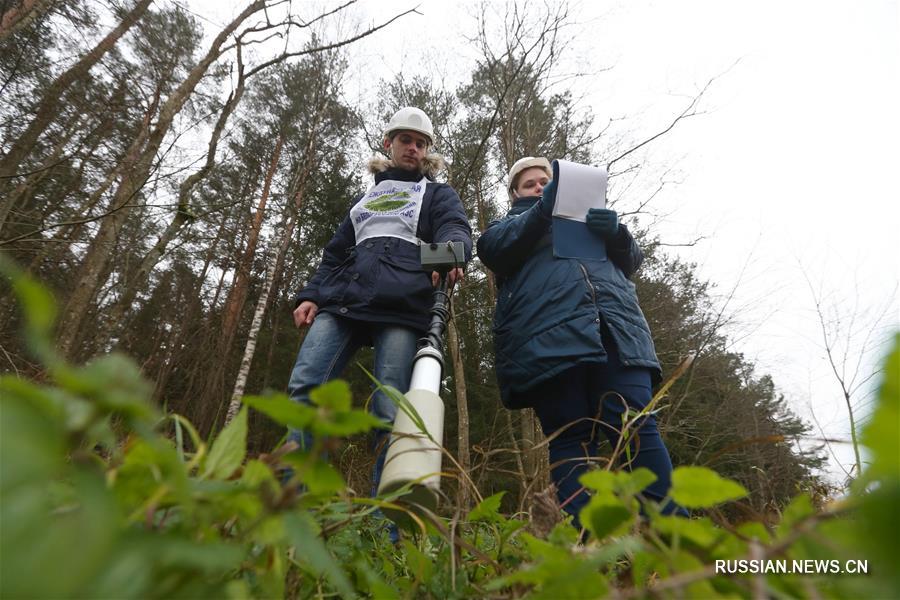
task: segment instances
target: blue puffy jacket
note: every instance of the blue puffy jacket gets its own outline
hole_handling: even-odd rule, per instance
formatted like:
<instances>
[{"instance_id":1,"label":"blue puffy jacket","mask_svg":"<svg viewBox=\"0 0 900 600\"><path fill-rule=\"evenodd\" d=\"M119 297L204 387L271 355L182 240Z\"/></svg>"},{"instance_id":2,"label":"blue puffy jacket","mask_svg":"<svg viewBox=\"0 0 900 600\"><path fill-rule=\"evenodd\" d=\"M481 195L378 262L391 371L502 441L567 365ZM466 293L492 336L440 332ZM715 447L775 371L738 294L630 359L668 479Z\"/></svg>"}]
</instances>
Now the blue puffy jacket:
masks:
<instances>
[{"instance_id":1,"label":"blue puffy jacket","mask_svg":"<svg viewBox=\"0 0 900 600\"><path fill-rule=\"evenodd\" d=\"M395 237L370 238L357 245L349 213L324 249L322 260L316 272L300 293L295 296L295 307L307 299L316 303L320 311L359 320L402 325L425 331L428 327L433 295L430 272L421 268L419 247L412 243ZM428 180L417 227L417 237L425 242L461 241L465 244L467 262L471 257L472 243L470 226L458 195L449 185ZM375 174L376 183L388 179L404 181L419 181L423 174L390 167ZM351 208L363 195L359 195L351 204Z\"/></svg>"},{"instance_id":2,"label":"blue puffy jacket","mask_svg":"<svg viewBox=\"0 0 900 600\"><path fill-rule=\"evenodd\" d=\"M527 392L530 388L578 364L606 362L606 353L601 338L601 318L605 320L625 366L649 368L655 381L660 379L661 371L647 322L639 306L634 285L628 278L640 265L643 255L625 226L621 225L615 238L606 243L607 260L554 258L550 235L551 219L541 213L537 197L519 198L506 217L491 224L478 240L478 254L482 262L497 275L498 295L493 327L496 359L496 371L503 402L507 407L518 408L530 405ZM604 243L598 236L597 243Z\"/></svg>"}]
</instances>

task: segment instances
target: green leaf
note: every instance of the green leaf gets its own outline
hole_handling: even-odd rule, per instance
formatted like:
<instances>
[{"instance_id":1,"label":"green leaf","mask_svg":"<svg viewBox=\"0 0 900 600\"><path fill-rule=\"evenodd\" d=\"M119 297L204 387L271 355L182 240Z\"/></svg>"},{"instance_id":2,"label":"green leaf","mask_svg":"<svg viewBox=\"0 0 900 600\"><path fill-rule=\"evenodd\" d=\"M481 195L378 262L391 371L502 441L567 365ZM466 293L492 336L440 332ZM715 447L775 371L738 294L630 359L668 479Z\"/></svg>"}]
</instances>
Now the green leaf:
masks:
<instances>
[{"instance_id":1,"label":"green leaf","mask_svg":"<svg viewBox=\"0 0 900 600\"><path fill-rule=\"evenodd\" d=\"M363 590L367 592L376 600L397 600L401 597L399 591L390 586L368 563L366 559L360 558L354 562L353 567L357 576L356 579L362 584Z\"/></svg>"},{"instance_id":2,"label":"green leaf","mask_svg":"<svg viewBox=\"0 0 900 600\"><path fill-rule=\"evenodd\" d=\"M708 508L732 500L744 497L749 493L741 484L720 477L715 471L704 467L691 466L675 468L672 478L673 483L669 494L677 503L686 508Z\"/></svg>"},{"instance_id":3,"label":"green leaf","mask_svg":"<svg viewBox=\"0 0 900 600\"><path fill-rule=\"evenodd\" d=\"M588 563L572 560L566 565L548 572L539 590L528 596L535 600L562 600L566 599L579 600L586 598L601 598L606 597L608 590L608 584L605 578Z\"/></svg>"},{"instance_id":4,"label":"green leaf","mask_svg":"<svg viewBox=\"0 0 900 600\"><path fill-rule=\"evenodd\" d=\"M594 536L599 541L609 535L622 533L628 529L634 518L633 514L625 505L618 501L612 501L608 498L595 496L581 512L580 517L582 523Z\"/></svg>"},{"instance_id":5,"label":"green leaf","mask_svg":"<svg viewBox=\"0 0 900 600\"><path fill-rule=\"evenodd\" d=\"M432 560L423 553L413 544L408 540L404 539L402 542L403 549L410 572L415 578L417 582L428 583L431 579L434 568L434 564Z\"/></svg>"},{"instance_id":6,"label":"green leaf","mask_svg":"<svg viewBox=\"0 0 900 600\"><path fill-rule=\"evenodd\" d=\"M631 472L625 471L612 472L601 469L593 470L581 476L579 480L585 487L601 493L614 493L624 496L634 496L658 479L650 469L640 467Z\"/></svg>"},{"instance_id":7,"label":"green leaf","mask_svg":"<svg viewBox=\"0 0 900 600\"><path fill-rule=\"evenodd\" d=\"M225 428L214 441L209 454L205 460L201 476L205 478L210 477L220 479L227 479L241 466L246 454L247 422L247 408L243 407L238 414Z\"/></svg>"},{"instance_id":8,"label":"green leaf","mask_svg":"<svg viewBox=\"0 0 900 600\"><path fill-rule=\"evenodd\" d=\"M112 487L122 507L128 512L136 510L163 485L167 486L171 492L186 501L188 497L188 480L185 463L180 460L176 450L168 440L135 438L127 448L122 465L114 472L114 476L111 480Z\"/></svg>"},{"instance_id":9,"label":"green leaf","mask_svg":"<svg viewBox=\"0 0 900 600\"><path fill-rule=\"evenodd\" d=\"M575 554L566 549L554 547L525 533L522 537L530 549L533 556L543 559L535 565L528 565L524 568L504 576L493 579L484 588L488 590L498 590L514 584L528 584L537 586L527 597L551 600L565 599L598 598L605 597L608 591L608 585L605 578L598 570L598 565L609 557L598 557L595 553Z\"/></svg>"},{"instance_id":10,"label":"green leaf","mask_svg":"<svg viewBox=\"0 0 900 600\"><path fill-rule=\"evenodd\" d=\"M468 515L468 520L474 522L480 521L493 522L500 522L505 519L499 512L502 499L506 492L502 491L486 498L470 511Z\"/></svg>"},{"instance_id":11,"label":"green leaf","mask_svg":"<svg viewBox=\"0 0 900 600\"><path fill-rule=\"evenodd\" d=\"M305 429L316 417L316 409L311 406L294 401L284 394L275 394L268 396L244 396L242 403L266 415L278 423L294 429Z\"/></svg>"},{"instance_id":12,"label":"green leaf","mask_svg":"<svg viewBox=\"0 0 900 600\"><path fill-rule=\"evenodd\" d=\"M869 478L896 478L900 472L900 334L896 334L893 347L885 362L877 407L862 433L862 442L872 450L872 462L866 474Z\"/></svg>"},{"instance_id":13,"label":"green leaf","mask_svg":"<svg viewBox=\"0 0 900 600\"><path fill-rule=\"evenodd\" d=\"M771 534L763 523L756 521L749 521L738 526L737 531L743 536L748 539L755 539L766 545L770 544L772 541L772 536Z\"/></svg>"},{"instance_id":14,"label":"green leaf","mask_svg":"<svg viewBox=\"0 0 900 600\"><path fill-rule=\"evenodd\" d=\"M275 476L268 465L258 460L249 460L246 465L241 476L241 481L251 487L257 487L266 482L277 482Z\"/></svg>"},{"instance_id":15,"label":"green leaf","mask_svg":"<svg viewBox=\"0 0 900 600\"><path fill-rule=\"evenodd\" d=\"M504 542L510 538L514 534L518 531L528 526L527 522L520 520L503 517L505 520L501 522L500 533L501 531L501 540ZM573 529L570 526L569 529Z\"/></svg>"},{"instance_id":16,"label":"green leaf","mask_svg":"<svg viewBox=\"0 0 900 600\"><path fill-rule=\"evenodd\" d=\"M345 489L346 485L342 476L337 470L328 463L324 461L318 460L313 463L310 469L303 473L302 480L307 486L310 492L314 494L333 494Z\"/></svg>"},{"instance_id":17,"label":"green leaf","mask_svg":"<svg viewBox=\"0 0 900 600\"><path fill-rule=\"evenodd\" d=\"M684 551L678 551L669 556L669 561L676 568L671 574L682 573L688 573L702 570L704 566L702 562L694 555ZM700 598L709 599L727 597L716 592L710 583L706 578L699 578L699 580L687 585L685 596L689 598Z\"/></svg>"},{"instance_id":18,"label":"green leaf","mask_svg":"<svg viewBox=\"0 0 900 600\"><path fill-rule=\"evenodd\" d=\"M119 511L99 473L73 469L68 473L72 486L72 499L64 511L56 510L47 497L47 490L37 486L22 487L14 494L4 494L0 509L0 520L4 524L0 541L0 554L3 558L0 573L3 598L43 598L86 597L79 591L106 568L115 551L119 522ZM55 571L52 577L47 576L47 565L66 565ZM25 491L30 498L27 504L22 502Z\"/></svg>"},{"instance_id":19,"label":"green leaf","mask_svg":"<svg viewBox=\"0 0 900 600\"><path fill-rule=\"evenodd\" d=\"M785 535L798 523L816 512L808 495L804 494L800 494L794 498L784 510L781 521L778 527L778 531L781 536Z\"/></svg>"},{"instance_id":20,"label":"green leaf","mask_svg":"<svg viewBox=\"0 0 900 600\"><path fill-rule=\"evenodd\" d=\"M590 471L582 475L579 480L586 488L601 492L611 492L615 489L616 483L616 477L615 473L605 470L599 469Z\"/></svg>"},{"instance_id":21,"label":"green leaf","mask_svg":"<svg viewBox=\"0 0 900 600\"><path fill-rule=\"evenodd\" d=\"M690 519L672 516L659 516L653 520L653 525L659 532L672 537L679 536L704 549L709 549L719 542L727 533L723 530L716 528L708 518Z\"/></svg>"},{"instance_id":22,"label":"green leaf","mask_svg":"<svg viewBox=\"0 0 900 600\"><path fill-rule=\"evenodd\" d=\"M25 337L32 352L45 364L52 366L61 365L61 360L53 346L53 327L57 314L56 303L53 296L49 290L24 272L0 251L0 273L10 278L13 289L18 299L19 305L25 317Z\"/></svg>"},{"instance_id":23,"label":"green leaf","mask_svg":"<svg viewBox=\"0 0 900 600\"><path fill-rule=\"evenodd\" d=\"M152 550L156 563L167 568L190 569L195 569L210 574L225 573L239 567L244 555L243 549L239 546L217 541L212 541L200 543L174 535L165 535L154 541Z\"/></svg>"},{"instance_id":24,"label":"green leaf","mask_svg":"<svg viewBox=\"0 0 900 600\"><path fill-rule=\"evenodd\" d=\"M53 411L41 389L34 385L11 377L2 377L0 381L0 415L0 492L28 483L44 483L58 476L66 464L65 432L62 426L62 416Z\"/></svg>"},{"instance_id":25,"label":"green leaf","mask_svg":"<svg viewBox=\"0 0 900 600\"><path fill-rule=\"evenodd\" d=\"M34 334L48 337L52 336L52 328L57 316L56 302L51 292L36 280L24 274L19 274L13 277L13 287L18 296L30 330Z\"/></svg>"},{"instance_id":26,"label":"green leaf","mask_svg":"<svg viewBox=\"0 0 900 600\"><path fill-rule=\"evenodd\" d=\"M549 559L550 560L559 559L564 560L569 554L568 550L560 548L544 540L535 537L527 533L523 533L520 538L525 544L530 554L537 558Z\"/></svg>"},{"instance_id":27,"label":"green leaf","mask_svg":"<svg viewBox=\"0 0 900 600\"><path fill-rule=\"evenodd\" d=\"M560 547L569 548L579 542L579 536L580 532L574 527L569 519L565 519L554 526L546 537L546 540L552 544Z\"/></svg>"},{"instance_id":28,"label":"green leaf","mask_svg":"<svg viewBox=\"0 0 900 600\"><path fill-rule=\"evenodd\" d=\"M152 395L152 388L142 375L139 369L131 359L121 354L109 354L97 359L82 367L57 374L57 381L61 387L73 393L92 400L104 410L134 417L147 419L152 417L154 412L146 399Z\"/></svg>"},{"instance_id":29,"label":"green leaf","mask_svg":"<svg viewBox=\"0 0 900 600\"><path fill-rule=\"evenodd\" d=\"M319 537L318 526L309 514L295 512L284 515L285 528L288 536L295 549L295 556L294 560L298 565L310 571L317 576L324 576L339 594L343 598L355 598L356 594L353 587L342 570L339 563L330 553L324 543Z\"/></svg>"},{"instance_id":30,"label":"green leaf","mask_svg":"<svg viewBox=\"0 0 900 600\"><path fill-rule=\"evenodd\" d=\"M283 518L279 515L265 517L252 532L252 537L255 542L267 546L274 546L286 539L286 531Z\"/></svg>"},{"instance_id":31,"label":"green leaf","mask_svg":"<svg viewBox=\"0 0 900 600\"><path fill-rule=\"evenodd\" d=\"M312 422L309 427L313 434L320 437L344 437L369 431L373 429L391 428L375 416L365 411L353 410L332 415L328 418Z\"/></svg>"},{"instance_id":32,"label":"green leaf","mask_svg":"<svg viewBox=\"0 0 900 600\"><path fill-rule=\"evenodd\" d=\"M345 412L350 410L352 403L352 396L349 384L345 381L336 379L328 382L314 389L310 393L310 399L313 404L340 412Z\"/></svg>"},{"instance_id":33,"label":"green leaf","mask_svg":"<svg viewBox=\"0 0 900 600\"><path fill-rule=\"evenodd\" d=\"M643 590L646 586L650 576L656 569L656 565L661 559L655 554L645 551L641 551L634 554L632 561L631 559L632 577L633 585L639 590Z\"/></svg>"},{"instance_id":34,"label":"green leaf","mask_svg":"<svg viewBox=\"0 0 900 600\"><path fill-rule=\"evenodd\" d=\"M657 480L657 476L647 468L643 467L639 467L631 472L619 472L617 485L619 493L635 496Z\"/></svg>"}]
</instances>

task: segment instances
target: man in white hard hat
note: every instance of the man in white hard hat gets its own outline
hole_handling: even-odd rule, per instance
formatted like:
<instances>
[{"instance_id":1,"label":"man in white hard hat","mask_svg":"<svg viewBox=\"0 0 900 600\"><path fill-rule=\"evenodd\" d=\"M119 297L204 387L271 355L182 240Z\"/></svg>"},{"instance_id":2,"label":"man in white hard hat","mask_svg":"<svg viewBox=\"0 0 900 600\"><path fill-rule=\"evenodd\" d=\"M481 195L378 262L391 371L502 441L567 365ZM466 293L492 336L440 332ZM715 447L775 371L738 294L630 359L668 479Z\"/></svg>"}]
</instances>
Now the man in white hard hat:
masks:
<instances>
[{"instance_id":1,"label":"man in white hard hat","mask_svg":"<svg viewBox=\"0 0 900 600\"><path fill-rule=\"evenodd\" d=\"M317 271L295 298L294 322L298 327L311 326L301 348L289 382L289 393L294 400L309 403L309 390L339 375L359 346L374 345L374 377L383 384L405 392L409 386L412 360L417 349L417 340L428 330L433 287L438 281L438 273L427 273L421 268L419 242L462 241L466 251L461 263L471 259L471 228L458 195L448 184L435 182L435 175L445 166L441 156L431 152L435 138L431 119L420 109L406 106L395 113L384 130L383 145L386 156L373 158L368 165L375 179L368 191L350 202L350 211L325 249ZM375 392L369 409L387 424L392 423L398 408L380 392ZM379 483L388 431L379 431L375 438L376 448L382 448L373 471L373 493ZM291 437L306 448L311 441L307 432L293 431ZM462 277L463 268L453 269L448 276L450 285Z\"/></svg>"}]
</instances>

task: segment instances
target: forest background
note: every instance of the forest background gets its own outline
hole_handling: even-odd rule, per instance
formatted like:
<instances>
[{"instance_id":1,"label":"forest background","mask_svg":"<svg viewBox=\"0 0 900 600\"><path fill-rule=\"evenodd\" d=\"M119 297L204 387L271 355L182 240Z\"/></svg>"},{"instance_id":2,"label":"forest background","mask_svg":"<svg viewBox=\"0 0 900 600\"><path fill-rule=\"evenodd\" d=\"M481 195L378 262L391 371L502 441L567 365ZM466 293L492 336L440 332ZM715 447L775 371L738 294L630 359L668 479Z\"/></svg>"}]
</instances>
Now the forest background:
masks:
<instances>
[{"instance_id":1,"label":"forest background","mask_svg":"<svg viewBox=\"0 0 900 600\"><path fill-rule=\"evenodd\" d=\"M221 428L230 405L244 394L283 388L303 335L291 325L292 296L312 274L324 245L367 180L361 165L379 146L381 126L397 107L413 103L434 116L440 150L451 163L445 178L459 191L476 232L504 211L502 188L507 167L521 155L542 155L607 166L611 174L611 204L638 232L648 258L635 281L667 375L692 355L689 371L675 383L659 415L674 463L708 465L751 491L744 509L761 515L777 510L802 489L822 498L859 469L851 417L864 419L886 333L896 326L896 256L886 244L898 213L889 200L897 183L885 181L897 142L882 151L865 136L842 144L840 176L817 148L836 146L829 133L875 131L875 139L896 140L897 116L887 109L897 87L877 88L863 65L896 66L896 35L863 37L882 10L896 17L896 4L882 2L854 21L828 6L824 24L852 26L870 61L847 64L858 78L820 92L819 100L845 98L825 121L804 121L812 107L790 104L803 86L745 90L726 86L754 68L753 57L730 51L701 66L669 73L667 94L648 81L650 70L630 71L627 47L610 52L589 45L626 40L615 19L657 25L637 38L659 55L685 45L662 43L668 33L693 38L672 19L650 18L651 4L592 16L583 5L448 4L452 19L427 2L414 14L398 4L293 4L295 19L285 22L287 2L260 2L228 8L143 0L135 3L35 2L25 19L4 22L0 113L3 154L0 176L0 248L54 291L62 310L55 341L62 355L78 364L116 349L133 357L153 384L157 405L189 417L205 436ZM496 289L476 259L455 298L446 386L448 447L485 496L505 489L504 510L525 510L549 482L539 434L529 411L508 412L499 405L489 331ZM762 92L782 125L763 154L731 164L717 144L705 144L685 133L719 128L717 115ZM4 372L37 377L43 370L25 353L14 296L3 288L0 342ZM370 456L364 438L353 438L333 457L353 490L367 490ZM284 431L253 412L247 441L256 452L271 450ZM713 212L696 180L717 171L714 201L736 197L734 212ZM800 365L787 385L766 374L795 355L814 355L822 365ZM371 389L361 369L346 372L358 403ZM643 81L657 97L638 102L623 81ZM766 225L748 239L735 234L750 222ZM804 296L802 320L784 301ZM711 154L720 162L699 169L692 159ZM824 71L827 82L845 81L834 72L840 60ZM462 487L455 498L462 508L472 501ZM772 174L787 170L793 185L780 183ZM336 45L377 27L357 44ZM782 32L802 41L785 19ZM778 257L762 250L775 238ZM833 477L822 477L830 453ZM832 41L840 37L826 26L822 34ZM833 90L856 89L847 99ZM755 139L737 129L730 137ZM19 3L5 2L4 16Z\"/></svg>"}]
</instances>

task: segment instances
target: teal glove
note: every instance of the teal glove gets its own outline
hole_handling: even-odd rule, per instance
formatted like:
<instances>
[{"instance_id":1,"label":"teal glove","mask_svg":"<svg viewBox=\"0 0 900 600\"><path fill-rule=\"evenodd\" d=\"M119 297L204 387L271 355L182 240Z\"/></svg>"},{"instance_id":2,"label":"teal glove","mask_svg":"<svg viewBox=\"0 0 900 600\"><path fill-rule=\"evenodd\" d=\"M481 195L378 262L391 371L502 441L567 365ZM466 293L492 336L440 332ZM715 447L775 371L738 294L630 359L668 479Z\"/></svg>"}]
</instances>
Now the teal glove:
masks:
<instances>
[{"instance_id":1,"label":"teal glove","mask_svg":"<svg viewBox=\"0 0 900 600\"><path fill-rule=\"evenodd\" d=\"M617 214L614 210L592 208L588 210L586 217L586 224L591 232L605 239L611 238L617 234L619 227Z\"/></svg>"},{"instance_id":2,"label":"teal glove","mask_svg":"<svg viewBox=\"0 0 900 600\"><path fill-rule=\"evenodd\" d=\"M547 218L551 217L556 197L557 187L556 180L552 179L544 186L540 202L541 211Z\"/></svg>"}]
</instances>

